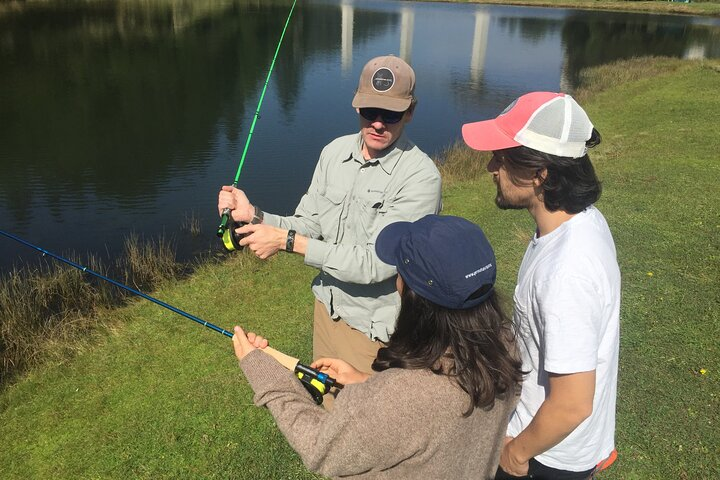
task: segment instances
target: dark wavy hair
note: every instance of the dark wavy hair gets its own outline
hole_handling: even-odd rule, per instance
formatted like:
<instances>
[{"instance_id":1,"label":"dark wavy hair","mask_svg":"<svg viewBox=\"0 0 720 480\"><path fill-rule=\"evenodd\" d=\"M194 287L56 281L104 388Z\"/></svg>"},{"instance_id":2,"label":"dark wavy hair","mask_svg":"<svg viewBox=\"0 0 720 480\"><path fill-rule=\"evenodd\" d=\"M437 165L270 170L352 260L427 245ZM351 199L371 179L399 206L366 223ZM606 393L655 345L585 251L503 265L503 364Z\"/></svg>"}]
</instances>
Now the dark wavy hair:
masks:
<instances>
[{"instance_id":1,"label":"dark wavy hair","mask_svg":"<svg viewBox=\"0 0 720 480\"><path fill-rule=\"evenodd\" d=\"M516 351L513 331L510 321L503 313L495 292L484 302L474 308L455 310L440 306L418 295L405 285L401 294L401 307L395 330L386 347L380 349L372 366L374 370L381 371L391 368L416 369L429 369L436 374L453 376L457 383L470 397L471 403L464 415L469 416L475 408L492 408L496 398L514 394L523 374ZM444 367L440 359L449 359L450 368Z\"/></svg>"},{"instance_id":2,"label":"dark wavy hair","mask_svg":"<svg viewBox=\"0 0 720 480\"><path fill-rule=\"evenodd\" d=\"M563 157L549 154L523 146L500 150L504 155L506 164L508 168L534 172L538 176L545 168L548 172L542 183L544 205L550 211L560 210L573 214L581 212L594 203L600 198L602 188L593 166L587 154L579 158ZM601 141L600 133L593 128L591 138L585 143L588 148L598 145Z\"/></svg>"}]
</instances>

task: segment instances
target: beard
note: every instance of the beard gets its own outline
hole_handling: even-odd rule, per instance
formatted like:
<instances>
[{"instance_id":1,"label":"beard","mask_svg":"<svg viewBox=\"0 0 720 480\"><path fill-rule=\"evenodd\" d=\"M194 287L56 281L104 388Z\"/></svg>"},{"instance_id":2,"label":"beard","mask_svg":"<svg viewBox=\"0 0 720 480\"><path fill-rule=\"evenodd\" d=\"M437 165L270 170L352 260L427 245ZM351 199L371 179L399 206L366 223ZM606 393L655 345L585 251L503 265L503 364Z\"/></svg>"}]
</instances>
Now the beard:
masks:
<instances>
[{"instance_id":1,"label":"beard","mask_svg":"<svg viewBox=\"0 0 720 480\"><path fill-rule=\"evenodd\" d=\"M522 210L528 207L519 203L508 200L502 193L498 185L495 201L497 207L504 210Z\"/></svg>"}]
</instances>

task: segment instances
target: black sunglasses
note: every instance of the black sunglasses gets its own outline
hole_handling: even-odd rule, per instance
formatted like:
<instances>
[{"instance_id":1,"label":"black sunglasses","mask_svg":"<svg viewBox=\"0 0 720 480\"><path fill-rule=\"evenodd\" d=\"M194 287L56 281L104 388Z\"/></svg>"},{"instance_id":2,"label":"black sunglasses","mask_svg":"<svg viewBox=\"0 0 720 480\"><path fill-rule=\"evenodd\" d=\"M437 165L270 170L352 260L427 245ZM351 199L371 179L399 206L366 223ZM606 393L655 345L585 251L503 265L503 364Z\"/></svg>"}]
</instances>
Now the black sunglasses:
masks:
<instances>
[{"instance_id":1,"label":"black sunglasses","mask_svg":"<svg viewBox=\"0 0 720 480\"><path fill-rule=\"evenodd\" d=\"M360 108L359 111L360 115L365 119L371 122L375 121L375 120L379 115L382 122L388 124L394 124L399 122L403 117L406 111L398 112L377 108Z\"/></svg>"}]
</instances>

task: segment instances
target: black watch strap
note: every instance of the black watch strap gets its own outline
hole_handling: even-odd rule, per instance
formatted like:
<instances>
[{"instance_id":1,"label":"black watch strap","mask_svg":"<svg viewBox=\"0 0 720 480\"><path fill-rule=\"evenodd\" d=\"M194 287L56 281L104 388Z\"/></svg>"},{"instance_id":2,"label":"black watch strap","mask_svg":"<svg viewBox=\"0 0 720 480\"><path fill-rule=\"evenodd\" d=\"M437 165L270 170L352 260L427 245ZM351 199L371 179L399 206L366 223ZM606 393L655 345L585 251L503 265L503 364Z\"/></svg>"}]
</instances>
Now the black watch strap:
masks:
<instances>
[{"instance_id":1,"label":"black watch strap","mask_svg":"<svg viewBox=\"0 0 720 480\"><path fill-rule=\"evenodd\" d=\"M293 252L296 232L295 230L289 230L287 236L286 245L285 250L288 252Z\"/></svg>"}]
</instances>

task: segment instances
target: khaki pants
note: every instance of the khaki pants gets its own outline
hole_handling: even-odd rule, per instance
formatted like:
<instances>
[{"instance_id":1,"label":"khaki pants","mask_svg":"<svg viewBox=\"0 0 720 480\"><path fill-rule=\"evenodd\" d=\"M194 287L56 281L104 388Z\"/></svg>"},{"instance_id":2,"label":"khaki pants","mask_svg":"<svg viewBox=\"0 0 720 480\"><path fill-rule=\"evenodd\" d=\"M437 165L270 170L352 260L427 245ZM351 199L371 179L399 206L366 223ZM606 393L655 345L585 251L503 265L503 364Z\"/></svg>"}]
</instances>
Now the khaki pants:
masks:
<instances>
[{"instance_id":1,"label":"khaki pants","mask_svg":"<svg viewBox=\"0 0 720 480\"><path fill-rule=\"evenodd\" d=\"M336 358L346 361L358 370L370 374L374 373L371 366L377 354L383 343L378 341L373 341L364 334L354 329L341 319L335 320L331 318L325 305L319 301L315 299L314 314L313 341L313 361L323 357ZM324 395L323 404L327 410L331 409L337 391Z\"/></svg>"}]
</instances>

